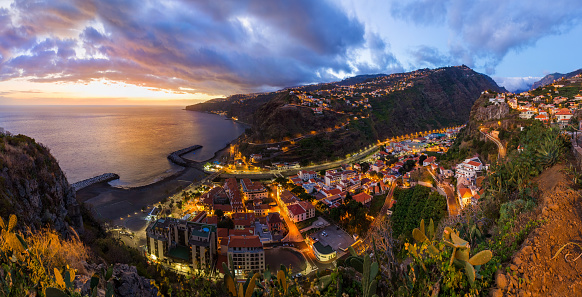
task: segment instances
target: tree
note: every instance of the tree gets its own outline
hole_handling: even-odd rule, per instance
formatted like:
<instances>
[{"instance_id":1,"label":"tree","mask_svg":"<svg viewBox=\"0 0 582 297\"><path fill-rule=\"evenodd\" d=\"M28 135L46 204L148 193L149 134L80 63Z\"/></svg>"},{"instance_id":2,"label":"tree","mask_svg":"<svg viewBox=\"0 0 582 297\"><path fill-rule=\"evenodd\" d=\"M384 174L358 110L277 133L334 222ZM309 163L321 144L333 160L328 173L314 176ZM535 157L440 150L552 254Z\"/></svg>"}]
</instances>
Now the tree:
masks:
<instances>
[{"instance_id":1,"label":"tree","mask_svg":"<svg viewBox=\"0 0 582 297\"><path fill-rule=\"evenodd\" d=\"M231 218L227 218L224 220L222 220L218 222L217 227L220 228L234 229L234 222Z\"/></svg>"},{"instance_id":2,"label":"tree","mask_svg":"<svg viewBox=\"0 0 582 297\"><path fill-rule=\"evenodd\" d=\"M419 158L419 164L422 164L425 159L426 161L427 157L427 156L423 154L423 156L422 154Z\"/></svg>"},{"instance_id":3,"label":"tree","mask_svg":"<svg viewBox=\"0 0 582 297\"><path fill-rule=\"evenodd\" d=\"M224 215L224 211L220 209L216 210L215 209L214 213L218 218L222 218Z\"/></svg>"},{"instance_id":4,"label":"tree","mask_svg":"<svg viewBox=\"0 0 582 297\"><path fill-rule=\"evenodd\" d=\"M297 196L301 196L299 195L304 194L306 193L304 188L301 186L296 186L290 191Z\"/></svg>"}]
</instances>

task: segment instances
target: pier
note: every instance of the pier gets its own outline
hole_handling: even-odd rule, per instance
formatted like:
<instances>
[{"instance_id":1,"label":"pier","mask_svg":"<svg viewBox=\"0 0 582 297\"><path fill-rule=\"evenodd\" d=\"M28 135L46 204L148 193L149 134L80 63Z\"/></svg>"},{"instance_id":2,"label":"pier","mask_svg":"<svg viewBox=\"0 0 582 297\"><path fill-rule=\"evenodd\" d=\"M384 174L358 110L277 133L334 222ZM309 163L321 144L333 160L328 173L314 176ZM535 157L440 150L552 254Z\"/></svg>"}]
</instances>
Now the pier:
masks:
<instances>
[{"instance_id":1,"label":"pier","mask_svg":"<svg viewBox=\"0 0 582 297\"><path fill-rule=\"evenodd\" d=\"M112 173L106 173L101 175L81 181L72 184L72 187L77 191L94 184L102 182L107 182L113 180L119 179L120 178L118 174Z\"/></svg>"},{"instance_id":2,"label":"pier","mask_svg":"<svg viewBox=\"0 0 582 297\"><path fill-rule=\"evenodd\" d=\"M170 154L167 158L172 162L178 165L185 167L190 167L192 162L181 157L181 156L185 154L201 148L203 147L200 145L194 145L174 152Z\"/></svg>"}]
</instances>

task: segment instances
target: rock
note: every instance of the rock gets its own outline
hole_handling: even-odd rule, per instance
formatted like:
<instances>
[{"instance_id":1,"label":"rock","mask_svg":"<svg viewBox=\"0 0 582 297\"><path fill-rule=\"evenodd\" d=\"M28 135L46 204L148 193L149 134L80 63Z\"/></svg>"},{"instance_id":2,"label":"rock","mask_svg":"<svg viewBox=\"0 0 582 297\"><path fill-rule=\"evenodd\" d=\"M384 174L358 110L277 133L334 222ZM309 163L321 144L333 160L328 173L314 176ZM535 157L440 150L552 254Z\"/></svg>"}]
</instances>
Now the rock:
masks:
<instances>
[{"instance_id":1,"label":"rock","mask_svg":"<svg viewBox=\"0 0 582 297\"><path fill-rule=\"evenodd\" d=\"M112 280L115 296L119 296L123 297L130 296L149 296L153 297L157 296L158 290L149 282L151 281L138 275L137 270L134 266L130 266L126 264L120 264L118 263L113 266L113 275ZM90 279L89 276L82 286L75 286L81 288L81 292L83 296L90 295ZM106 284L102 278L97 289L97 295L101 297L105 296L105 292ZM96 271L100 271L107 268L102 264L100 265L90 265L91 270Z\"/></svg>"},{"instance_id":2,"label":"rock","mask_svg":"<svg viewBox=\"0 0 582 297\"><path fill-rule=\"evenodd\" d=\"M553 204L550 206L551 210L555 211L559 210L559 206L557 204Z\"/></svg>"},{"instance_id":3,"label":"rock","mask_svg":"<svg viewBox=\"0 0 582 297\"><path fill-rule=\"evenodd\" d=\"M157 289L150 284L150 280L142 277L138 275L137 270L134 266L130 266L126 264L116 264L113 269L113 276L117 278L115 282L115 290L118 296L126 297L133 296L157 296Z\"/></svg>"},{"instance_id":4,"label":"rock","mask_svg":"<svg viewBox=\"0 0 582 297\"><path fill-rule=\"evenodd\" d=\"M547 207L544 207L542 210L542 216L546 217L547 215L548 217L549 213Z\"/></svg>"},{"instance_id":5,"label":"rock","mask_svg":"<svg viewBox=\"0 0 582 297\"><path fill-rule=\"evenodd\" d=\"M510 268L512 271L517 271L518 267L516 265L512 264L511 263Z\"/></svg>"},{"instance_id":6,"label":"rock","mask_svg":"<svg viewBox=\"0 0 582 297\"><path fill-rule=\"evenodd\" d=\"M498 273L496 277L496 281L495 279L498 288L502 289L502 290L506 288L508 283L507 279L505 275L501 273Z\"/></svg>"},{"instance_id":7,"label":"rock","mask_svg":"<svg viewBox=\"0 0 582 297\"><path fill-rule=\"evenodd\" d=\"M503 295L503 294L502 290L498 289L493 289L492 291L491 289L490 296L493 297L502 297Z\"/></svg>"},{"instance_id":8,"label":"rock","mask_svg":"<svg viewBox=\"0 0 582 297\"><path fill-rule=\"evenodd\" d=\"M525 246L523 249L523 251L524 255L528 255L532 253L532 251L533 251L531 246L527 245L529 246Z\"/></svg>"},{"instance_id":9,"label":"rock","mask_svg":"<svg viewBox=\"0 0 582 297\"><path fill-rule=\"evenodd\" d=\"M515 265L520 266L521 266L522 262L522 260L518 257L517 256L514 260Z\"/></svg>"}]
</instances>

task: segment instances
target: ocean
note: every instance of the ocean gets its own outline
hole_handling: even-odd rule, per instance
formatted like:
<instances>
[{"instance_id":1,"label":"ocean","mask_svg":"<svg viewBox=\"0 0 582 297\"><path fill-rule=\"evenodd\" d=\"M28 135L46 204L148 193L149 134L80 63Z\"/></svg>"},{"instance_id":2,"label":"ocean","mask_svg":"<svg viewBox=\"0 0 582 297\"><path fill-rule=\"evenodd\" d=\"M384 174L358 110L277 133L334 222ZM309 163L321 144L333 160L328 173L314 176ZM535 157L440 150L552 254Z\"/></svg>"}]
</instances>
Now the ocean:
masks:
<instances>
[{"instance_id":1,"label":"ocean","mask_svg":"<svg viewBox=\"0 0 582 297\"><path fill-rule=\"evenodd\" d=\"M59 162L70 183L74 183L91 177L110 172L120 174L120 179L109 183L113 186L122 187L135 187L153 183L182 169L168 160L167 155L174 151L194 145L202 145L203 148L183 156L194 161L204 161L212 158L215 152L221 149L244 132L245 127L222 116L183 110L182 107L156 106L0 106L0 126L13 134L24 134L47 146Z\"/></svg>"}]
</instances>

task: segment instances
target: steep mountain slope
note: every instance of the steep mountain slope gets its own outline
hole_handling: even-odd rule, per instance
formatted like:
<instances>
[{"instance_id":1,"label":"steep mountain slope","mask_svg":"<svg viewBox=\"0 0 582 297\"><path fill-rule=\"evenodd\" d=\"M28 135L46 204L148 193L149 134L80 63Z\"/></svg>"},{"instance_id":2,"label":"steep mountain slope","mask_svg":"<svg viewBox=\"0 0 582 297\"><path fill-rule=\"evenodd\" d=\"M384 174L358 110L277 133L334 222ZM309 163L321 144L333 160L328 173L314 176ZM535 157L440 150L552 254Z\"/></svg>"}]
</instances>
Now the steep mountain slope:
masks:
<instances>
[{"instance_id":1,"label":"steep mountain slope","mask_svg":"<svg viewBox=\"0 0 582 297\"><path fill-rule=\"evenodd\" d=\"M469 114L474 103L483 91L490 90L497 92L504 91L488 76L477 73L465 66L459 67L448 67L435 70L415 82L413 87L391 93L387 96L370 99L370 103L372 107L371 119L380 139L411 132L428 130L465 123L469 118Z\"/></svg>"},{"instance_id":2,"label":"steep mountain slope","mask_svg":"<svg viewBox=\"0 0 582 297\"><path fill-rule=\"evenodd\" d=\"M297 145L291 144L284 153L278 155L281 160L326 160L342 157L364 146L389 137L420 131L430 130L465 123L475 101L484 90L503 91L490 77L478 73L464 66L417 70L413 72L388 75L378 75L360 76L335 83L313 85L261 94L237 95L224 99L217 99L185 108L189 110L212 112L221 112L227 115L252 124L252 128L246 141L256 143L269 143L304 137ZM242 153L261 152L255 148L242 146ZM318 113L313 110L314 106L324 108Z\"/></svg>"},{"instance_id":3,"label":"steep mountain slope","mask_svg":"<svg viewBox=\"0 0 582 297\"><path fill-rule=\"evenodd\" d=\"M545 76L540 80L536 82L533 84L531 89L533 90L539 87L542 87L552 83L556 80L558 80L562 78L569 78L579 74L582 73L582 69L579 69L566 74L559 73L555 73L549 74Z\"/></svg>"},{"instance_id":4,"label":"steep mountain slope","mask_svg":"<svg viewBox=\"0 0 582 297\"><path fill-rule=\"evenodd\" d=\"M21 135L15 136L0 134L0 216L6 220L11 213L17 215L20 225L29 227L34 230L46 226L50 226L61 233L66 231L70 225L74 227L82 227L82 220L79 206L76 200L76 195L56 161L47 148L37 143L31 138Z\"/></svg>"}]
</instances>

